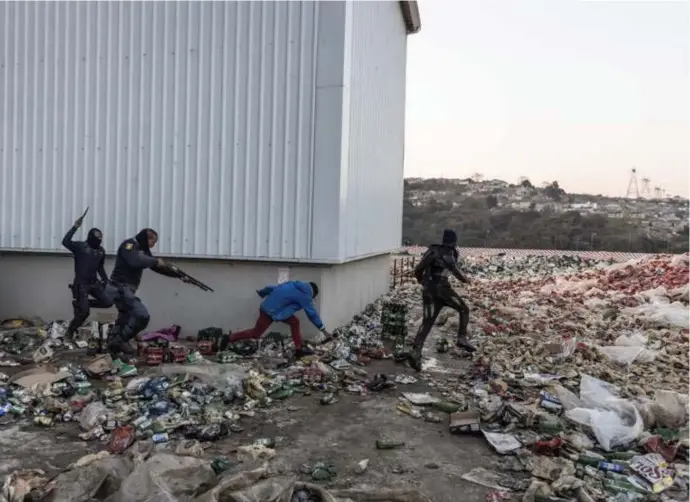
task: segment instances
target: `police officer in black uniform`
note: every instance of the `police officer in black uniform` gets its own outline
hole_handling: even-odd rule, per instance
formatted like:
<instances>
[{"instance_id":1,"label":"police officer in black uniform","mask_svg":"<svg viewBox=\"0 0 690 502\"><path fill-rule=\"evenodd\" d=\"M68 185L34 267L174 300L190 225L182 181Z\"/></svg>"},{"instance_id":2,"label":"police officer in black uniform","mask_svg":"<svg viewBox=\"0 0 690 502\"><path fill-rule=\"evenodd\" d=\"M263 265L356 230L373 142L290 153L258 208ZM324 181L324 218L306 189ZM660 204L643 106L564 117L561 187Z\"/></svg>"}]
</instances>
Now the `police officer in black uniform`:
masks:
<instances>
[{"instance_id":1,"label":"police officer in black uniform","mask_svg":"<svg viewBox=\"0 0 690 502\"><path fill-rule=\"evenodd\" d=\"M89 230L86 241L72 241L73 236L82 225L84 216L81 216L63 238L62 245L74 254L75 276L71 289L73 298L74 316L68 327L66 334L66 338L72 338L77 329L85 322L90 313L90 307L99 308L109 308L113 304L106 296L105 289L108 279L104 267L105 251L101 244L103 236L99 229L93 228ZM101 277L102 283L98 280L97 275ZM90 294L93 300L88 299Z\"/></svg>"},{"instance_id":2,"label":"police officer in black uniform","mask_svg":"<svg viewBox=\"0 0 690 502\"><path fill-rule=\"evenodd\" d=\"M430 246L416 267L414 273L417 280L423 287L423 320L413 343L413 348L408 358L411 366L417 371L421 371L422 347L440 312L443 307L450 307L458 312L460 318L456 345L470 352L475 352L476 348L467 341L467 328L469 321L469 308L451 286L448 278L451 274L464 283L469 284L470 280L458 269L457 264L459 256L456 248L457 244L457 234L452 230L444 230L442 244L437 244Z\"/></svg>"},{"instance_id":3,"label":"police officer in black uniform","mask_svg":"<svg viewBox=\"0 0 690 502\"><path fill-rule=\"evenodd\" d=\"M151 250L157 242L158 238L157 232L149 228L144 228L135 237L123 241L118 249L115 265L110 277L109 294L112 298L118 310L118 318L111 334L108 348L113 357L122 352L130 356L136 352L129 343L133 338L147 326L150 318L148 310L136 295L137 290L141 281L143 270L148 268L160 274L172 277L179 277L169 269L165 261L153 257Z\"/></svg>"}]
</instances>

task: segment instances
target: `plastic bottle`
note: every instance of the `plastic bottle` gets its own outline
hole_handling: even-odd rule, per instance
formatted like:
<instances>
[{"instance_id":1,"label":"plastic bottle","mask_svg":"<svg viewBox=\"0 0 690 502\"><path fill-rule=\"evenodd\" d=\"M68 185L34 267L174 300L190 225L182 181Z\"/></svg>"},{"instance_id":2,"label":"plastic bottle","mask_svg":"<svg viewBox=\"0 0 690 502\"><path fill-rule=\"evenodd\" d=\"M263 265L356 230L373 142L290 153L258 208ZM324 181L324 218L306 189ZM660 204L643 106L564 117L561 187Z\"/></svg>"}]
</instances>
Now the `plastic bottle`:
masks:
<instances>
[{"instance_id":1,"label":"plastic bottle","mask_svg":"<svg viewBox=\"0 0 690 502\"><path fill-rule=\"evenodd\" d=\"M34 421L34 425L48 427L52 425L53 421L52 417L44 415L40 415L35 417L33 423Z\"/></svg>"},{"instance_id":2,"label":"plastic bottle","mask_svg":"<svg viewBox=\"0 0 690 502\"><path fill-rule=\"evenodd\" d=\"M457 404L445 401L440 401L433 403L433 407L438 410L448 413L454 413L460 410L461 406Z\"/></svg>"},{"instance_id":3,"label":"plastic bottle","mask_svg":"<svg viewBox=\"0 0 690 502\"><path fill-rule=\"evenodd\" d=\"M157 433L152 436L152 439L154 443L161 443L169 441L169 437L167 433Z\"/></svg>"},{"instance_id":4,"label":"plastic bottle","mask_svg":"<svg viewBox=\"0 0 690 502\"><path fill-rule=\"evenodd\" d=\"M617 473L622 473L626 470L624 466L619 464L615 463L600 461L597 466L599 470L605 471L609 471Z\"/></svg>"},{"instance_id":5,"label":"plastic bottle","mask_svg":"<svg viewBox=\"0 0 690 502\"><path fill-rule=\"evenodd\" d=\"M557 434L563 431L563 427L560 423L556 422L540 422L535 425L535 429L540 432L547 434Z\"/></svg>"},{"instance_id":6,"label":"plastic bottle","mask_svg":"<svg viewBox=\"0 0 690 502\"><path fill-rule=\"evenodd\" d=\"M168 412L171 405L168 401L160 400L153 403L149 406L149 414L156 416L162 415Z\"/></svg>"},{"instance_id":7,"label":"plastic bottle","mask_svg":"<svg viewBox=\"0 0 690 502\"><path fill-rule=\"evenodd\" d=\"M213 459L211 466L215 473L218 475L230 467L230 460L224 456L220 456Z\"/></svg>"},{"instance_id":8,"label":"plastic bottle","mask_svg":"<svg viewBox=\"0 0 690 502\"><path fill-rule=\"evenodd\" d=\"M405 445L405 443L401 441L385 440L376 440L376 448L380 450L386 450L395 449L401 447Z\"/></svg>"}]
</instances>

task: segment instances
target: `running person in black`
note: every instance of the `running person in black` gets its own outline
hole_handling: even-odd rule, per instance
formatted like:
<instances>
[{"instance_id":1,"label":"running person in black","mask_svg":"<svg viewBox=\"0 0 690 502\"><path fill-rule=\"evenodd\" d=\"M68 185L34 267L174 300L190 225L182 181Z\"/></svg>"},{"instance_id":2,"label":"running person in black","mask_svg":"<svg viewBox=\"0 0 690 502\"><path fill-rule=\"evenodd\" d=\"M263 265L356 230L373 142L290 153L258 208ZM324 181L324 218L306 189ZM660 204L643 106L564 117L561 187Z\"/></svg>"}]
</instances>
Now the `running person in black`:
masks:
<instances>
[{"instance_id":1,"label":"running person in black","mask_svg":"<svg viewBox=\"0 0 690 502\"><path fill-rule=\"evenodd\" d=\"M451 274L463 283L469 284L470 280L458 269L457 264L459 256L456 248L457 242L457 234L451 230L444 230L442 244L430 246L416 267L414 273L417 280L423 287L423 320L413 343L412 351L409 356L409 361L414 370L421 371L422 349L427 337L443 307L449 307L457 311L460 317L456 345L470 352L475 352L476 348L467 341L467 328L469 321L469 308L451 286L448 278Z\"/></svg>"},{"instance_id":2,"label":"running person in black","mask_svg":"<svg viewBox=\"0 0 690 502\"><path fill-rule=\"evenodd\" d=\"M77 329L85 322L90 313L90 308L108 308L113 305L106 296L105 290L108 280L104 267L105 251L101 244L103 237L102 232L96 228L89 229L86 241L73 241L72 239L83 222L83 215L74 224L64 237L61 244L74 255L75 275L71 288L73 299L74 316L68 327L65 335L67 339L72 338ZM96 277L100 276L102 283ZM89 296L94 298L90 301Z\"/></svg>"}]
</instances>

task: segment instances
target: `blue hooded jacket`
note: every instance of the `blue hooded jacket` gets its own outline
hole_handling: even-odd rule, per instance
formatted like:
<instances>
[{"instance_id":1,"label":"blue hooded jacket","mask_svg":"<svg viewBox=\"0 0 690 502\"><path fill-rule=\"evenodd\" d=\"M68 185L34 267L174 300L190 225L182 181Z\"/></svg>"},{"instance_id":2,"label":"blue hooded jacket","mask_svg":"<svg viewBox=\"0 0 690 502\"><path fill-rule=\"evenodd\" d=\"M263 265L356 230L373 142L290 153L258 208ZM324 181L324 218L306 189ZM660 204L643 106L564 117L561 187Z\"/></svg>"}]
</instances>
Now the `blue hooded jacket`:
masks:
<instances>
[{"instance_id":1,"label":"blue hooded jacket","mask_svg":"<svg viewBox=\"0 0 690 502\"><path fill-rule=\"evenodd\" d=\"M309 319L318 329L322 330L324 325L320 317L313 304L313 292L310 284L302 281L290 281L277 285L268 286L258 291L259 296L264 299L261 305L260 309L275 321L284 321L302 309L304 309L305 313Z\"/></svg>"}]
</instances>

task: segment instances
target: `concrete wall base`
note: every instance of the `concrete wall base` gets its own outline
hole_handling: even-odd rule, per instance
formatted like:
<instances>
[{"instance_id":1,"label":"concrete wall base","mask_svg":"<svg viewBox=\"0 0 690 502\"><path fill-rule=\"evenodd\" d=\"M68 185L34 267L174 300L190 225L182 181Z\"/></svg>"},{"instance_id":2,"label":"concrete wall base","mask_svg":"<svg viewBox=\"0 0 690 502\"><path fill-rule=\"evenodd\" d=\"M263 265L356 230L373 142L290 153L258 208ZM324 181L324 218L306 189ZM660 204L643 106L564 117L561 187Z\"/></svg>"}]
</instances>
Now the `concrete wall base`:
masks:
<instances>
[{"instance_id":1,"label":"concrete wall base","mask_svg":"<svg viewBox=\"0 0 690 502\"><path fill-rule=\"evenodd\" d=\"M259 262L236 262L213 260L192 260L176 259L175 263L188 273L213 288L216 292L212 293L145 270L139 295L150 311L151 319L148 330L179 323L185 334L194 334L202 328L213 326L236 330L252 327L257 317L260 300L254 291L268 284L279 282L279 276L314 282L319 285L320 292L316 305L327 327L331 329L348 322L353 315L363 310L365 306L387 292L389 287L389 255L381 255L339 265L293 265ZM45 320L70 319L72 315L71 296L68 286L73 277L73 257L65 255L47 255L12 253L0 253L0 319L38 316ZM307 337L317 331L301 312L302 330ZM115 313L114 309L92 311L92 315L99 313ZM289 332L285 325L275 325L276 331ZM105 266L108 272L112 270L113 260L109 259Z\"/></svg>"}]
</instances>

